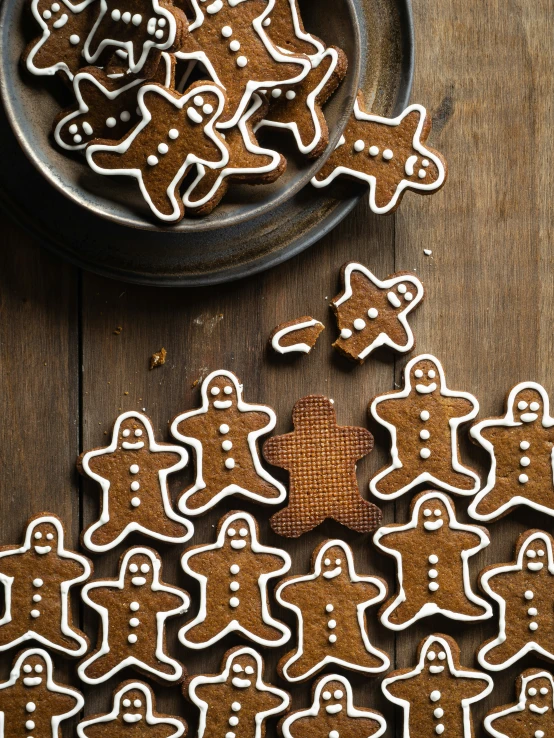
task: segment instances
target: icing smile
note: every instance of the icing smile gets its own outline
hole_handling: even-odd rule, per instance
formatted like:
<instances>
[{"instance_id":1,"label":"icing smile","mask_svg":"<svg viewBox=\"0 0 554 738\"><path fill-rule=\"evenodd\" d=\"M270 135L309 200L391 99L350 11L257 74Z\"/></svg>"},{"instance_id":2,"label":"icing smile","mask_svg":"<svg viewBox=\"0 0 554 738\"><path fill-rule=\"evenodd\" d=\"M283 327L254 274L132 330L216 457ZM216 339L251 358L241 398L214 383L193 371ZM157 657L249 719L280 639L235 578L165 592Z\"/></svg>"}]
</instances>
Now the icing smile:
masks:
<instances>
[{"instance_id":1,"label":"icing smile","mask_svg":"<svg viewBox=\"0 0 554 738\"><path fill-rule=\"evenodd\" d=\"M523 413L520 417L521 421L525 423L529 423L534 421L538 419L538 414L530 412L528 413Z\"/></svg>"},{"instance_id":2,"label":"icing smile","mask_svg":"<svg viewBox=\"0 0 554 738\"><path fill-rule=\"evenodd\" d=\"M443 520L437 520L435 521L425 521L424 523L424 527L427 531L428 530L432 531L440 529L443 525Z\"/></svg>"},{"instance_id":3,"label":"icing smile","mask_svg":"<svg viewBox=\"0 0 554 738\"><path fill-rule=\"evenodd\" d=\"M231 547L238 550L243 549L246 545L246 541L242 540L232 540L231 543Z\"/></svg>"},{"instance_id":4,"label":"icing smile","mask_svg":"<svg viewBox=\"0 0 554 738\"><path fill-rule=\"evenodd\" d=\"M529 710L533 712L541 715L547 712L549 708L547 707L549 706L540 707L534 704L530 704L529 706Z\"/></svg>"},{"instance_id":5,"label":"icing smile","mask_svg":"<svg viewBox=\"0 0 554 738\"><path fill-rule=\"evenodd\" d=\"M140 449L144 447L144 442L142 441L136 443L132 443L125 441L123 442L122 443L122 448L127 450L136 449Z\"/></svg>"},{"instance_id":6,"label":"icing smile","mask_svg":"<svg viewBox=\"0 0 554 738\"><path fill-rule=\"evenodd\" d=\"M137 586L141 586L146 584L146 577L136 576L131 579L133 585Z\"/></svg>"},{"instance_id":7,"label":"icing smile","mask_svg":"<svg viewBox=\"0 0 554 738\"><path fill-rule=\"evenodd\" d=\"M531 571L540 571L543 567L543 563L539 562L528 562L527 564L527 568Z\"/></svg>"},{"instance_id":8,"label":"icing smile","mask_svg":"<svg viewBox=\"0 0 554 738\"><path fill-rule=\"evenodd\" d=\"M429 385L417 384L416 387L416 391L421 394L428 394L434 392L437 388L437 384L434 382Z\"/></svg>"},{"instance_id":9,"label":"icing smile","mask_svg":"<svg viewBox=\"0 0 554 738\"><path fill-rule=\"evenodd\" d=\"M137 713L138 714L124 714L123 717L124 722L129 723L135 723L139 722L142 718L142 715Z\"/></svg>"},{"instance_id":10,"label":"icing smile","mask_svg":"<svg viewBox=\"0 0 554 738\"><path fill-rule=\"evenodd\" d=\"M40 685L42 682L42 678L40 677L24 677L23 682L25 686L32 687Z\"/></svg>"},{"instance_id":11,"label":"icing smile","mask_svg":"<svg viewBox=\"0 0 554 738\"><path fill-rule=\"evenodd\" d=\"M223 401L219 401L217 400L213 402L213 406L217 409L226 409L231 407L232 406L232 402L231 400Z\"/></svg>"},{"instance_id":12,"label":"icing smile","mask_svg":"<svg viewBox=\"0 0 554 738\"><path fill-rule=\"evenodd\" d=\"M329 705L325 708L327 713L331 714L335 714L339 713L342 709L342 705L338 704L336 705Z\"/></svg>"},{"instance_id":13,"label":"icing smile","mask_svg":"<svg viewBox=\"0 0 554 738\"><path fill-rule=\"evenodd\" d=\"M52 550L52 546L34 546L35 552L41 555L44 555L48 553Z\"/></svg>"},{"instance_id":14,"label":"icing smile","mask_svg":"<svg viewBox=\"0 0 554 738\"><path fill-rule=\"evenodd\" d=\"M235 687L243 689L248 687L251 686L251 680L245 679L243 679L239 677L233 677L232 679L232 683Z\"/></svg>"},{"instance_id":15,"label":"icing smile","mask_svg":"<svg viewBox=\"0 0 554 738\"><path fill-rule=\"evenodd\" d=\"M444 666L432 665L429 668L430 673L435 674L442 673L440 672L444 671Z\"/></svg>"},{"instance_id":16,"label":"icing smile","mask_svg":"<svg viewBox=\"0 0 554 738\"><path fill-rule=\"evenodd\" d=\"M339 566L334 569L330 571L323 572L323 577L327 579L331 579L334 578L340 574L342 570L340 566Z\"/></svg>"}]
</instances>

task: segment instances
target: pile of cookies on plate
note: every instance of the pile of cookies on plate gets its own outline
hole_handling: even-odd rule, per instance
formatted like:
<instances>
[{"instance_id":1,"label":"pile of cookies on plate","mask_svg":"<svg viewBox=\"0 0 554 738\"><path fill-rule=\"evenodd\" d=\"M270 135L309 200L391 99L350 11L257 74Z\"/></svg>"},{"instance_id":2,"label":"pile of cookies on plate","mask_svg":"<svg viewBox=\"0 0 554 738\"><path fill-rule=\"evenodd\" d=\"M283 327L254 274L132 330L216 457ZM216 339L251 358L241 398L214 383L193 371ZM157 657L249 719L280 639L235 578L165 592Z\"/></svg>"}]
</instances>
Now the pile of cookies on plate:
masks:
<instances>
[{"instance_id":1,"label":"pile of cookies on plate","mask_svg":"<svg viewBox=\"0 0 554 738\"><path fill-rule=\"evenodd\" d=\"M380 509L361 494L355 464L373 450L373 436L366 428L339 425L334 401L323 395L307 395L294 403L291 432L260 441L274 430L277 418L271 407L246 401L243 386L233 372L216 369L202 380L198 405L177 415L169 426L173 442L160 441L144 412L128 411L117 417L109 444L81 454L77 469L94 483L100 498L98 519L82 532L82 547L98 556L125 545L115 578L94 577L90 559L66 548L63 524L56 515L40 512L29 521L21 543L0 548L0 579L6 609L0 621L0 651L26 646L15 658L9 680L0 684L0 714L8 736L58 736L58 726L83 708L84 698L76 689L59 683L50 652L81 660L76 671L83 685L100 685L131 670L165 685L179 685L199 715L198 738L262 738L268 721L278 717L282 738L379 737L388 729L384 717L370 706L355 706L350 673L385 677L380 684L385 697L401 709L405 737L473 736L472 705L491 693L495 676L528 654L554 662L554 539L543 529L526 530L515 542L515 561L489 564L474 582L469 562L490 544L489 532L478 524L461 522L452 495L472 499L467 513L475 521L493 522L520 506L531 507L541 525L554 515L553 459L554 427L545 390L535 382L523 382L510 391L505 415L472 424L469 436L490 455L490 468L485 481L461 459L459 444L462 426L475 419L480 406L470 393L449 388L441 362L429 353L410 359L404 369L404 387L378 395L369 404L371 419L391 437L390 460L368 484L373 497L386 503L413 494L409 514L393 524L383 525ZM340 333L336 348L353 360L364 361L374 349L385 344L402 354L415 345L407 315L422 301L424 289L416 275L401 272L381 281L366 266L352 262L342 270L342 290L333 301ZM134 677L116 686L111 711L83 718L76 729L80 738L137 736L154 730L156 736L182 737L188 728L183 718L158 713L151 684ZM396 632L437 615L467 627L490 619L493 634L476 652L480 670L463 666L455 638L430 631L421 642L414 666L391 672L391 657L368 633L369 617ZM493 709L485 718L485 729L496 738L544 738L551 729L554 681L550 670L530 667L517 679L515 703ZM340 536L316 544L308 570L290 576L289 540L309 533L330 518L359 536L373 532L374 554L392 557L397 576L395 585L360 569L353 550ZM180 644L189 650L220 649L221 667L215 674L188 674L179 658L179 644L166 642L166 621L178 617ZM199 518L229 497L260 504L259 515L236 509L222 514L212 533L190 545ZM322 324L291 320L274 344L303 354ZM183 588L165 583L160 545L180 546L182 577L197 584L193 599ZM70 597L76 585L82 585L82 602L98 615L99 630L94 643L72 623ZM168 489L168 479L191 463L195 479L173 500ZM307 680L313 684L312 705L301 709L286 688ZM268 546L261 539L258 522L267 518L281 545ZM263 654L284 647L275 673L268 677ZM290 626L275 616L275 602L291 613ZM226 651L225 637L233 632L244 643Z\"/></svg>"},{"instance_id":2,"label":"pile of cookies on plate","mask_svg":"<svg viewBox=\"0 0 554 738\"><path fill-rule=\"evenodd\" d=\"M322 108L346 75L348 63L343 51L306 32L295 0L186 0L181 8L176 0L30 0L30 9L41 34L30 42L22 58L26 68L33 76L61 76L72 91L73 103L56 117L52 129L54 145L67 152L82 152L89 166L99 174L134 178L153 215L162 222L176 223L186 214L207 215L218 205L231 183L270 184L283 175L288 161L277 151L258 141L258 132L287 129L301 156L311 161L321 156L329 143L329 131ZM380 214L393 211L407 188L426 194L441 188L447 174L442 156L424 145L431 126L424 107L412 105L398 118L388 119L366 113L360 92L350 120L336 149L311 182L316 187L325 187L340 174L363 180L369 185L371 209Z\"/></svg>"}]
</instances>

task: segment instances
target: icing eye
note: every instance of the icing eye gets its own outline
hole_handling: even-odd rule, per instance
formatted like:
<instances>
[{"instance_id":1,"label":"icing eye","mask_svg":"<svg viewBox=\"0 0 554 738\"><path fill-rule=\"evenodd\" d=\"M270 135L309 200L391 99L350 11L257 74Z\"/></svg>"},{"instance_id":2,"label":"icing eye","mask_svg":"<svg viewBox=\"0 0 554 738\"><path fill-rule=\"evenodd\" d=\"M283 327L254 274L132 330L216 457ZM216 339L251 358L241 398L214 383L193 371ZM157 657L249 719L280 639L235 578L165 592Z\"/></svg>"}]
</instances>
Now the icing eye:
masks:
<instances>
[{"instance_id":1,"label":"icing eye","mask_svg":"<svg viewBox=\"0 0 554 738\"><path fill-rule=\"evenodd\" d=\"M539 410L540 406L540 404L539 403L535 401L536 402L531 402L529 406L530 410L535 412Z\"/></svg>"},{"instance_id":2,"label":"icing eye","mask_svg":"<svg viewBox=\"0 0 554 738\"><path fill-rule=\"evenodd\" d=\"M196 106L202 106L204 102L203 98L199 95L198 95L194 97L193 101Z\"/></svg>"},{"instance_id":3,"label":"icing eye","mask_svg":"<svg viewBox=\"0 0 554 738\"><path fill-rule=\"evenodd\" d=\"M436 517L440 517L442 513L440 509L436 509L434 512L434 514Z\"/></svg>"},{"instance_id":4,"label":"icing eye","mask_svg":"<svg viewBox=\"0 0 554 738\"><path fill-rule=\"evenodd\" d=\"M236 530L233 528L229 528L228 530L228 534L229 536L233 536L236 535Z\"/></svg>"},{"instance_id":5,"label":"icing eye","mask_svg":"<svg viewBox=\"0 0 554 738\"><path fill-rule=\"evenodd\" d=\"M135 708L139 708L143 705L142 704L141 700L137 699L135 701L134 699L133 705Z\"/></svg>"},{"instance_id":6,"label":"icing eye","mask_svg":"<svg viewBox=\"0 0 554 738\"><path fill-rule=\"evenodd\" d=\"M526 552L526 556L529 558L535 558L536 556L536 552L533 550L529 550Z\"/></svg>"},{"instance_id":7,"label":"icing eye","mask_svg":"<svg viewBox=\"0 0 554 738\"><path fill-rule=\"evenodd\" d=\"M538 693L537 692L536 688L532 687L530 689L529 687L528 693L530 696L534 696Z\"/></svg>"},{"instance_id":8,"label":"icing eye","mask_svg":"<svg viewBox=\"0 0 554 738\"><path fill-rule=\"evenodd\" d=\"M124 438L125 437L129 437L131 432L129 429L125 429L122 434Z\"/></svg>"},{"instance_id":9,"label":"icing eye","mask_svg":"<svg viewBox=\"0 0 554 738\"><path fill-rule=\"evenodd\" d=\"M231 386L225 386L223 392L224 390L224 394L229 395L231 394L233 390Z\"/></svg>"},{"instance_id":10,"label":"icing eye","mask_svg":"<svg viewBox=\"0 0 554 738\"><path fill-rule=\"evenodd\" d=\"M335 699L340 700L338 699L342 699L343 695L343 692L340 690L336 690L333 695Z\"/></svg>"},{"instance_id":11,"label":"icing eye","mask_svg":"<svg viewBox=\"0 0 554 738\"><path fill-rule=\"evenodd\" d=\"M440 651L438 655L439 660L446 660L446 654L444 651Z\"/></svg>"},{"instance_id":12,"label":"icing eye","mask_svg":"<svg viewBox=\"0 0 554 738\"><path fill-rule=\"evenodd\" d=\"M128 699L124 699L122 705L127 708L131 706L131 701Z\"/></svg>"},{"instance_id":13,"label":"icing eye","mask_svg":"<svg viewBox=\"0 0 554 738\"><path fill-rule=\"evenodd\" d=\"M432 379L434 379L436 376L436 372L433 370L429 370L428 373L428 377Z\"/></svg>"},{"instance_id":14,"label":"icing eye","mask_svg":"<svg viewBox=\"0 0 554 738\"><path fill-rule=\"evenodd\" d=\"M144 432L140 429L136 429L134 433L135 437L141 437L143 433Z\"/></svg>"},{"instance_id":15,"label":"icing eye","mask_svg":"<svg viewBox=\"0 0 554 738\"><path fill-rule=\"evenodd\" d=\"M528 407L528 403L524 401L520 401L518 404L518 409L522 411L523 410L524 410Z\"/></svg>"},{"instance_id":16,"label":"icing eye","mask_svg":"<svg viewBox=\"0 0 554 738\"><path fill-rule=\"evenodd\" d=\"M331 560L328 558L327 557L324 561L324 565L327 566L329 566L331 564Z\"/></svg>"},{"instance_id":17,"label":"icing eye","mask_svg":"<svg viewBox=\"0 0 554 738\"><path fill-rule=\"evenodd\" d=\"M407 288L405 284L399 284L397 288L397 289L400 294L404 294L407 290Z\"/></svg>"},{"instance_id":18,"label":"icing eye","mask_svg":"<svg viewBox=\"0 0 554 738\"><path fill-rule=\"evenodd\" d=\"M430 651L427 655L428 660L432 661L435 660L436 656L435 652L434 651Z\"/></svg>"},{"instance_id":19,"label":"icing eye","mask_svg":"<svg viewBox=\"0 0 554 738\"><path fill-rule=\"evenodd\" d=\"M245 673L250 675L254 674L254 668L251 666L246 666L245 669Z\"/></svg>"},{"instance_id":20,"label":"icing eye","mask_svg":"<svg viewBox=\"0 0 554 738\"><path fill-rule=\"evenodd\" d=\"M215 386L211 388L211 393L213 396L217 396L220 392L220 388Z\"/></svg>"},{"instance_id":21,"label":"icing eye","mask_svg":"<svg viewBox=\"0 0 554 738\"><path fill-rule=\"evenodd\" d=\"M132 573L136 573L138 571L138 567L137 564L132 563L129 567L129 571Z\"/></svg>"},{"instance_id":22,"label":"icing eye","mask_svg":"<svg viewBox=\"0 0 554 738\"><path fill-rule=\"evenodd\" d=\"M23 671L26 673L30 673L32 670L32 666L27 664L25 664L23 668Z\"/></svg>"},{"instance_id":23,"label":"icing eye","mask_svg":"<svg viewBox=\"0 0 554 738\"><path fill-rule=\"evenodd\" d=\"M423 371L419 369L417 369L414 373L415 377L418 378L422 378L423 376Z\"/></svg>"},{"instance_id":24,"label":"icing eye","mask_svg":"<svg viewBox=\"0 0 554 738\"><path fill-rule=\"evenodd\" d=\"M331 699L331 693L328 691L324 691L322 695L323 699L327 701L330 699Z\"/></svg>"},{"instance_id":25,"label":"icing eye","mask_svg":"<svg viewBox=\"0 0 554 738\"><path fill-rule=\"evenodd\" d=\"M54 536L52 533L48 533L46 536L47 540L53 540Z\"/></svg>"},{"instance_id":26,"label":"icing eye","mask_svg":"<svg viewBox=\"0 0 554 738\"><path fill-rule=\"evenodd\" d=\"M543 549L539 549L537 552L537 554L540 558L541 557L545 555L545 553Z\"/></svg>"},{"instance_id":27,"label":"icing eye","mask_svg":"<svg viewBox=\"0 0 554 738\"><path fill-rule=\"evenodd\" d=\"M336 559L335 561L335 565L337 566L341 565L341 559Z\"/></svg>"},{"instance_id":28,"label":"icing eye","mask_svg":"<svg viewBox=\"0 0 554 738\"><path fill-rule=\"evenodd\" d=\"M432 515L432 511L430 509L426 509L423 511L423 515L426 517L430 517Z\"/></svg>"},{"instance_id":29,"label":"icing eye","mask_svg":"<svg viewBox=\"0 0 554 738\"><path fill-rule=\"evenodd\" d=\"M548 694L549 691L548 688L544 687L543 688L539 688L541 689L539 690L541 695L545 695Z\"/></svg>"},{"instance_id":30,"label":"icing eye","mask_svg":"<svg viewBox=\"0 0 554 738\"><path fill-rule=\"evenodd\" d=\"M140 568L142 573L148 573L150 570L150 566L147 564L142 564Z\"/></svg>"},{"instance_id":31,"label":"icing eye","mask_svg":"<svg viewBox=\"0 0 554 738\"><path fill-rule=\"evenodd\" d=\"M34 538L38 540L42 538L42 533L38 532L37 531L34 535Z\"/></svg>"},{"instance_id":32,"label":"icing eye","mask_svg":"<svg viewBox=\"0 0 554 738\"><path fill-rule=\"evenodd\" d=\"M248 531L246 528L242 528L241 530L240 528L239 535L243 537L244 537L248 535Z\"/></svg>"},{"instance_id":33,"label":"icing eye","mask_svg":"<svg viewBox=\"0 0 554 738\"><path fill-rule=\"evenodd\" d=\"M239 673L243 671L243 667L239 664L234 664L232 668L235 673Z\"/></svg>"}]
</instances>

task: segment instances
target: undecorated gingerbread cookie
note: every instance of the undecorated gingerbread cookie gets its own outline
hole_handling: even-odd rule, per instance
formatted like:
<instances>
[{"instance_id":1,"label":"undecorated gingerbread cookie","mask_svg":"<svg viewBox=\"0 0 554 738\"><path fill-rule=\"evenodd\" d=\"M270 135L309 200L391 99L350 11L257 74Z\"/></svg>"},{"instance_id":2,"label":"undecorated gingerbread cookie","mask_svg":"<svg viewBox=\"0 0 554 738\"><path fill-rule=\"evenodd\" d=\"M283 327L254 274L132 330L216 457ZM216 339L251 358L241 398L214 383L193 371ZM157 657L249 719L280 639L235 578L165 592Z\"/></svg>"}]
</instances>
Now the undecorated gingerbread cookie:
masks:
<instances>
[{"instance_id":1,"label":"undecorated gingerbread cookie","mask_svg":"<svg viewBox=\"0 0 554 738\"><path fill-rule=\"evenodd\" d=\"M54 681L54 669L51 657L45 650L38 648L31 648L21 652L16 656L8 681L0 684L0 727L3 738L28 738L31 734L45 738L61 738L61 724L78 713L83 708L84 698L80 692L68 686L59 684Z\"/></svg>"},{"instance_id":2,"label":"undecorated gingerbread cookie","mask_svg":"<svg viewBox=\"0 0 554 738\"><path fill-rule=\"evenodd\" d=\"M554 517L554 418L550 417L549 399L545 389L537 382L521 382L511 390L506 401L506 414L502 417L490 418L476 423L470 430L471 439L490 454L491 465L486 484L471 503L468 512L473 518L487 522L499 519L518 506L523 505Z\"/></svg>"},{"instance_id":3,"label":"undecorated gingerbread cookie","mask_svg":"<svg viewBox=\"0 0 554 738\"><path fill-rule=\"evenodd\" d=\"M79 738L106 738L107 734L111 738L179 738L186 735L187 729L187 723L181 718L156 712L156 697L151 687L143 682L130 680L118 685L113 694L113 708L110 713L89 716L78 724L77 731Z\"/></svg>"},{"instance_id":4,"label":"undecorated gingerbread cookie","mask_svg":"<svg viewBox=\"0 0 554 738\"><path fill-rule=\"evenodd\" d=\"M290 479L288 506L278 512L269 520L274 531L285 537L297 537L314 528L329 517L360 533L370 532L380 525L381 512L375 505L362 498L359 490L356 472L356 463L373 450L373 438L368 429L337 425L333 401L323 396L311 395L297 401L292 412L294 432L274 437L265 442L263 450L267 462L288 470Z\"/></svg>"},{"instance_id":5,"label":"undecorated gingerbread cookie","mask_svg":"<svg viewBox=\"0 0 554 738\"><path fill-rule=\"evenodd\" d=\"M342 540L328 540L317 547L312 556L312 570L310 574L286 578L275 593L278 602L295 613L298 621L297 645L295 649L284 656L279 663L278 669L283 678L291 682L305 681L330 663L367 674L381 673L389 668L390 662L388 655L371 644L367 632L366 612L367 608L380 602L387 596L386 582L376 577L358 575L355 570L352 549Z\"/></svg>"},{"instance_id":6,"label":"undecorated gingerbread cookie","mask_svg":"<svg viewBox=\"0 0 554 738\"><path fill-rule=\"evenodd\" d=\"M120 573L118 578L93 581L82 590L83 601L100 615L99 630L96 649L81 662L78 668L79 679L88 684L100 684L123 669L130 666L144 672L155 679L172 683L179 682L186 676L183 665L167 654L165 625L168 618L183 614L188 608L191 599L184 590L169 586L161 580L162 559L155 550L145 547L133 547L124 553L120 560Z\"/></svg>"},{"instance_id":7,"label":"undecorated gingerbread cookie","mask_svg":"<svg viewBox=\"0 0 554 738\"><path fill-rule=\"evenodd\" d=\"M349 359L363 363L372 351L382 346L386 346L400 353L407 353L414 348L415 342L413 333L407 319L409 314L420 303L424 296L424 288L419 278L410 272L398 272L381 281L366 267L355 262L350 262L341 268L342 292L333 299L331 306L335 315L340 334L333 347Z\"/></svg>"},{"instance_id":8,"label":"undecorated gingerbread cookie","mask_svg":"<svg viewBox=\"0 0 554 738\"><path fill-rule=\"evenodd\" d=\"M89 642L85 634L73 625L70 588L87 580L92 574L92 564L87 558L65 548L65 532L61 520L53 514L41 513L28 520L23 544L19 546L4 546L0 548L0 581L4 589L4 614L0 620L0 652L27 642L32 639L67 656L80 657L86 652Z\"/></svg>"},{"instance_id":9,"label":"undecorated gingerbread cookie","mask_svg":"<svg viewBox=\"0 0 554 738\"><path fill-rule=\"evenodd\" d=\"M554 681L552 673L532 667L519 675L516 681L516 693L518 693L518 701L509 705L498 707L488 713L484 720L484 726L488 733L495 738L542 738L546 735L551 736L554 731Z\"/></svg>"},{"instance_id":10,"label":"undecorated gingerbread cookie","mask_svg":"<svg viewBox=\"0 0 554 738\"><path fill-rule=\"evenodd\" d=\"M99 520L84 531L82 538L84 546L90 551L98 553L113 549L131 533L138 532L164 542L183 543L193 535L193 525L173 510L167 484L167 476L185 467L189 454L181 447L156 441L151 421L146 415L135 411L129 411L119 416L114 425L111 442L108 447L95 449L85 453L80 457L77 465L80 472L99 483L102 489L101 511Z\"/></svg>"},{"instance_id":11,"label":"undecorated gingerbread cookie","mask_svg":"<svg viewBox=\"0 0 554 738\"><path fill-rule=\"evenodd\" d=\"M488 566L480 575L479 582L483 592L497 603L499 612L498 635L487 641L478 651L478 661L483 667L493 671L504 670L531 651L539 657L554 662L554 572L553 539L550 534L539 530L528 530L519 536L515 549L515 561L508 564Z\"/></svg>"},{"instance_id":12,"label":"undecorated gingerbread cookie","mask_svg":"<svg viewBox=\"0 0 554 738\"><path fill-rule=\"evenodd\" d=\"M225 497L234 494L261 504L278 505L286 498L286 488L263 468L259 456L258 439L272 431L276 423L275 413L269 406L246 403L243 399L243 386L232 372L217 369L205 378L201 387L202 407L178 415L171 424L171 432L174 437L193 448L196 466L196 479L194 485L183 493L178 504L181 512L191 515L203 514Z\"/></svg>"},{"instance_id":13,"label":"undecorated gingerbread cookie","mask_svg":"<svg viewBox=\"0 0 554 738\"><path fill-rule=\"evenodd\" d=\"M258 525L250 514L243 512L230 512L219 521L216 543L192 547L184 555L181 561L184 572L200 582L200 603L198 616L183 627L179 633L180 641L189 648L197 649L210 647L230 632L237 632L263 646L278 647L289 640L291 633L286 625L272 617L269 608L268 584L277 577L289 571L291 564L290 556L283 550L262 545L259 541Z\"/></svg>"},{"instance_id":14,"label":"undecorated gingerbread cookie","mask_svg":"<svg viewBox=\"0 0 554 738\"><path fill-rule=\"evenodd\" d=\"M290 694L264 681L264 661L260 654L250 647L236 647L224 654L220 674L191 676L185 684L183 692L198 708L200 712L198 730L198 738L219 736L227 738L264 738L266 731L266 722L269 717L281 715L288 710L290 703Z\"/></svg>"},{"instance_id":15,"label":"undecorated gingerbread cookie","mask_svg":"<svg viewBox=\"0 0 554 738\"><path fill-rule=\"evenodd\" d=\"M459 648L454 639L447 635L435 634L422 639L418 649L418 664L414 667L393 672L382 682L382 690L389 700L402 708L404 715L403 737L408 738L429 738L429 736L442 735L449 738L473 738L474 733L471 712L472 704L485 698L492 690L494 685L490 676L477 670L461 666Z\"/></svg>"},{"instance_id":16,"label":"undecorated gingerbread cookie","mask_svg":"<svg viewBox=\"0 0 554 738\"><path fill-rule=\"evenodd\" d=\"M296 353L310 353L316 342L320 334L324 329L324 325L310 316L304 316L293 320L282 323L275 328L270 335L269 340L272 347L276 352L281 354Z\"/></svg>"},{"instance_id":17,"label":"undecorated gingerbread cookie","mask_svg":"<svg viewBox=\"0 0 554 738\"><path fill-rule=\"evenodd\" d=\"M490 541L488 533L485 529L474 525L465 525L457 520L453 501L445 493L430 491L416 495L411 504L411 520L405 524L394 524L379 528L374 537L374 544L382 551L396 560L397 592L393 598L383 605L379 613L382 624L394 630L403 630L422 618L440 613L452 619L464 622L484 620L491 617L492 609L488 602L477 596L472 590L469 566L469 559L488 546Z\"/></svg>"},{"instance_id":18,"label":"undecorated gingerbread cookie","mask_svg":"<svg viewBox=\"0 0 554 738\"><path fill-rule=\"evenodd\" d=\"M473 495L478 489L480 482L478 475L472 470L462 465L459 458L458 427L476 417L479 407L477 399L469 393L451 390L447 387L443 368L438 359L425 353L410 360L404 370L404 387L378 396L369 404L370 415L390 432L392 463L378 472L370 482L370 491L380 499L394 499L423 483L435 485L448 492L460 495Z\"/></svg>"}]
</instances>

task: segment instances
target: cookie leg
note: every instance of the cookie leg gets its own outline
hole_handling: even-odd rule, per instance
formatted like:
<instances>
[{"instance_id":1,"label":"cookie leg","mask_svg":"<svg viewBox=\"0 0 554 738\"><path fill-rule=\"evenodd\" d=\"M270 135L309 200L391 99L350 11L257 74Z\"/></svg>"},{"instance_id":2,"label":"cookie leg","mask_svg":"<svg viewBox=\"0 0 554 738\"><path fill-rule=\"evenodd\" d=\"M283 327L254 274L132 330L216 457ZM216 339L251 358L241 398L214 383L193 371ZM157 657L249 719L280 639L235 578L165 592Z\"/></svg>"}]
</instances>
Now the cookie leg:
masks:
<instances>
[{"instance_id":1,"label":"cookie leg","mask_svg":"<svg viewBox=\"0 0 554 738\"><path fill-rule=\"evenodd\" d=\"M396 494L401 489L414 480L414 474L405 466L398 468L390 471L378 481L376 488L379 493L384 496L390 496Z\"/></svg>"},{"instance_id":2,"label":"cookie leg","mask_svg":"<svg viewBox=\"0 0 554 738\"><path fill-rule=\"evenodd\" d=\"M118 666L119 662L117 655L114 652L110 651L100 656L99 656L89 663L85 669L85 673L88 678L92 680L99 680Z\"/></svg>"},{"instance_id":3,"label":"cookie leg","mask_svg":"<svg viewBox=\"0 0 554 738\"><path fill-rule=\"evenodd\" d=\"M270 500L278 498L281 493L277 487L265 481L253 470L243 475L237 476L235 480L237 484L252 493L262 498Z\"/></svg>"},{"instance_id":4,"label":"cookie leg","mask_svg":"<svg viewBox=\"0 0 554 738\"><path fill-rule=\"evenodd\" d=\"M264 623L260 620L254 627L249 628L249 632L261 639L271 642L273 641L277 641L283 637L283 632L268 624Z\"/></svg>"},{"instance_id":5,"label":"cookie leg","mask_svg":"<svg viewBox=\"0 0 554 738\"><path fill-rule=\"evenodd\" d=\"M41 635L53 644L51 645L55 648L56 647L70 651L78 651L81 645L77 640L69 635L60 632L56 633L49 632ZM61 621L61 615L60 617L60 623Z\"/></svg>"},{"instance_id":6,"label":"cookie leg","mask_svg":"<svg viewBox=\"0 0 554 738\"><path fill-rule=\"evenodd\" d=\"M217 493L212 486L208 483L205 488L196 491L186 500L186 506L191 510L199 509L209 504Z\"/></svg>"},{"instance_id":7,"label":"cookie leg","mask_svg":"<svg viewBox=\"0 0 554 738\"><path fill-rule=\"evenodd\" d=\"M476 509L477 514L487 516L494 513L503 505L510 501L511 498L517 493L512 489L505 489L504 485L498 482L482 499L479 503Z\"/></svg>"},{"instance_id":8,"label":"cookie leg","mask_svg":"<svg viewBox=\"0 0 554 738\"><path fill-rule=\"evenodd\" d=\"M461 472L456 471L449 465L447 465L442 472L437 473L437 479L442 480L452 486L460 490L467 491L474 489L476 485L476 481L470 476Z\"/></svg>"},{"instance_id":9,"label":"cookie leg","mask_svg":"<svg viewBox=\"0 0 554 738\"><path fill-rule=\"evenodd\" d=\"M316 667L322 668L323 666L322 660L318 661L308 652L304 651L287 669L287 676L292 679L296 679L301 677ZM284 658L288 660L289 655Z\"/></svg>"},{"instance_id":10,"label":"cookie leg","mask_svg":"<svg viewBox=\"0 0 554 738\"><path fill-rule=\"evenodd\" d=\"M523 647L525 643L516 643L513 638L510 638L494 647L485 654L485 661L492 665L498 665L503 664L516 655Z\"/></svg>"},{"instance_id":11,"label":"cookie leg","mask_svg":"<svg viewBox=\"0 0 554 738\"><path fill-rule=\"evenodd\" d=\"M318 519L313 516L307 507L303 508L296 505L286 507L273 515L270 519L270 524L273 530L278 534L285 537L294 538L301 536L302 534L310 531L325 520L325 516Z\"/></svg>"},{"instance_id":12,"label":"cookie leg","mask_svg":"<svg viewBox=\"0 0 554 738\"><path fill-rule=\"evenodd\" d=\"M381 512L377 506L365 500L356 492L349 500L345 500L341 506L333 511L333 516L336 521L353 530L359 533L366 533L374 530L381 524Z\"/></svg>"},{"instance_id":13,"label":"cookie leg","mask_svg":"<svg viewBox=\"0 0 554 738\"><path fill-rule=\"evenodd\" d=\"M227 624L226 622L222 622L216 618L208 616L204 621L196 625L186 632L186 639L193 643L198 644L206 643L214 639L218 639ZM207 613L217 611L217 608L212 609L209 602L206 607Z\"/></svg>"},{"instance_id":14,"label":"cookie leg","mask_svg":"<svg viewBox=\"0 0 554 738\"><path fill-rule=\"evenodd\" d=\"M91 536L91 544L98 546L105 546L111 544L122 534L126 526L132 521L127 521L123 522L116 519L118 518L110 518L109 520L94 531Z\"/></svg>"},{"instance_id":15,"label":"cookie leg","mask_svg":"<svg viewBox=\"0 0 554 738\"><path fill-rule=\"evenodd\" d=\"M417 615L420 609L412 600L406 599L405 601L400 603L389 615L389 621L395 625L401 625L411 620Z\"/></svg>"},{"instance_id":16,"label":"cookie leg","mask_svg":"<svg viewBox=\"0 0 554 738\"><path fill-rule=\"evenodd\" d=\"M13 620L0 627L0 648L9 647L9 645L25 634L26 630L16 621Z\"/></svg>"}]
</instances>

